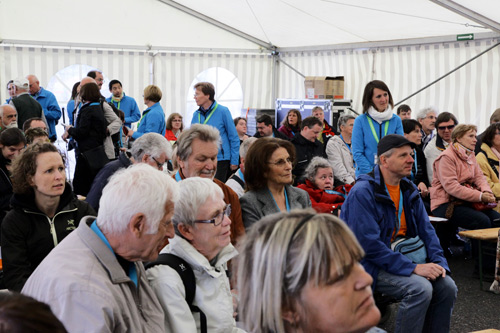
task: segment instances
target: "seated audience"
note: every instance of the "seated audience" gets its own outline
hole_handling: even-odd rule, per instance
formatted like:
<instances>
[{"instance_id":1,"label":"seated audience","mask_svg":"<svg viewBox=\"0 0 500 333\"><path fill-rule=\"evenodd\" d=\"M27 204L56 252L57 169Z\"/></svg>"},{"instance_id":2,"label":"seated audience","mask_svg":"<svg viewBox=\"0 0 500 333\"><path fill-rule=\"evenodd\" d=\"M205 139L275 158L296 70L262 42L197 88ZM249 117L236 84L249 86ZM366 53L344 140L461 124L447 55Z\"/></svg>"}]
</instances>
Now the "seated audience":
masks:
<instances>
[{"instance_id":1,"label":"seated audience","mask_svg":"<svg viewBox=\"0 0 500 333\"><path fill-rule=\"evenodd\" d=\"M330 213L338 216L343 203L352 186L347 184L343 185L334 186L334 176L332 167L327 160L321 157L314 157L308 166L305 171L305 183L298 186L298 188L305 190L309 195L313 208L320 213Z\"/></svg>"},{"instance_id":2,"label":"seated audience","mask_svg":"<svg viewBox=\"0 0 500 333\"><path fill-rule=\"evenodd\" d=\"M424 150L424 154L426 159L426 165L428 178L430 183L432 184L433 178L433 166L434 162L439 155L452 143L452 132L455 127L458 123L457 118L451 113L447 112L443 112L436 118L435 125L437 130L437 134L427 145Z\"/></svg>"},{"instance_id":3,"label":"seated audience","mask_svg":"<svg viewBox=\"0 0 500 333\"><path fill-rule=\"evenodd\" d=\"M142 163L116 173L105 187L100 203L100 210L97 217L86 216L75 230L48 255L27 281L21 292L49 305L54 313L63 323L69 332L165 332L163 310L154 292L149 285L142 261L156 261L159 252L169 238L175 236L171 219L178 196L176 183L166 174Z\"/></svg>"},{"instance_id":4,"label":"seated audience","mask_svg":"<svg viewBox=\"0 0 500 333\"><path fill-rule=\"evenodd\" d=\"M40 333L68 333L63 325L52 312L49 306L30 297L17 293L6 293L2 292L0 295L0 332L5 333L9 332L12 333L35 332Z\"/></svg>"},{"instance_id":5,"label":"seated audience","mask_svg":"<svg viewBox=\"0 0 500 333\"><path fill-rule=\"evenodd\" d=\"M404 104L401 104L397 109L397 114L401 119L402 121L406 119L411 119L411 114L412 110L411 109L408 105Z\"/></svg>"},{"instance_id":6,"label":"seated audience","mask_svg":"<svg viewBox=\"0 0 500 333\"><path fill-rule=\"evenodd\" d=\"M325 151L329 161L333 168L334 175L336 179L344 183L354 185L355 181L355 166L351 146L351 142L353 127L355 116L349 115L342 115L338 121L338 126L340 130L340 135L333 136L327 143Z\"/></svg>"},{"instance_id":7,"label":"seated audience","mask_svg":"<svg viewBox=\"0 0 500 333\"><path fill-rule=\"evenodd\" d=\"M252 227L244 241L238 259L238 288L240 297L239 314L245 329L249 332L365 332L378 323L381 315L373 300L371 285L373 280L365 271L359 262L364 255L363 251L353 234L341 220L328 214L317 214L312 210L276 214L263 218Z\"/></svg>"},{"instance_id":8,"label":"seated audience","mask_svg":"<svg viewBox=\"0 0 500 333\"><path fill-rule=\"evenodd\" d=\"M360 175L370 173L376 164L377 156L377 145L381 138L389 134L404 134L402 127L401 119L393 113L394 102L390 91L385 83L379 80L375 80L368 83L365 87L362 100L363 110L363 114L357 117L354 123L352 141L352 148L353 156L356 166L356 176L359 177Z\"/></svg>"},{"instance_id":9,"label":"seated audience","mask_svg":"<svg viewBox=\"0 0 500 333\"><path fill-rule=\"evenodd\" d=\"M134 141L132 147L127 152L121 152L118 159L107 164L102 168L96 176L93 182L89 192L85 199L98 213L99 210L99 202L104 188L113 174L120 169L127 168L132 164L145 163L163 172L163 167L172 155L172 147L164 137L156 133L146 133L138 139Z\"/></svg>"},{"instance_id":10,"label":"seated audience","mask_svg":"<svg viewBox=\"0 0 500 333\"><path fill-rule=\"evenodd\" d=\"M247 191L240 199L243 220L246 230L253 224L264 216L280 212L311 207L311 202L307 193L300 189L291 186L293 181L292 170L295 157L295 150L293 144L288 141L272 138L261 138L254 143L248 151L245 161L245 182L247 187Z\"/></svg>"},{"instance_id":11,"label":"seated audience","mask_svg":"<svg viewBox=\"0 0 500 333\"><path fill-rule=\"evenodd\" d=\"M380 141L377 148L378 163L370 174L360 176L342 206L341 217L351 229L362 246L366 254L361 262L374 281L374 290L387 295L400 301L395 324L395 332L401 333L414 332L449 332L451 316L457 292L455 284L449 275L450 270L435 232L430 222L415 185L408 180L413 162L412 153L416 145L400 135L385 135ZM405 250L399 251L393 249L394 243L406 239L420 243L420 256L411 258Z\"/></svg>"},{"instance_id":12,"label":"seated audience","mask_svg":"<svg viewBox=\"0 0 500 333\"><path fill-rule=\"evenodd\" d=\"M497 122L490 125L484 133L481 147L478 154L476 155L476 159L482 171L485 176L490 187L498 202L500 198L499 164L500 156L500 123ZM495 210L500 212L500 207L498 204Z\"/></svg>"},{"instance_id":13,"label":"seated audience","mask_svg":"<svg viewBox=\"0 0 500 333\"><path fill-rule=\"evenodd\" d=\"M166 124L166 129L165 136L168 141L173 145L176 143L178 138L182 132L184 128L183 127L183 120L182 122L183 116L178 113L172 113L168 118Z\"/></svg>"},{"instance_id":14,"label":"seated audience","mask_svg":"<svg viewBox=\"0 0 500 333\"><path fill-rule=\"evenodd\" d=\"M41 143L29 146L14 162L12 170L13 196L11 200L12 210L7 213L2 224L1 245L3 263L4 283L9 290L20 291L31 274L48 254L54 248L68 235L77 228L80 221L84 216L95 214L94 210L85 202L78 200L73 193L70 184L66 183L65 165L63 157L55 146L49 143Z\"/></svg>"},{"instance_id":15,"label":"seated audience","mask_svg":"<svg viewBox=\"0 0 500 333\"><path fill-rule=\"evenodd\" d=\"M296 109L292 109L288 111L288 112L286 117L282 120L281 125L278 130L280 132L286 136L289 140L294 139L295 135L299 133L301 129L302 117L300 111Z\"/></svg>"},{"instance_id":16,"label":"seated audience","mask_svg":"<svg viewBox=\"0 0 500 333\"><path fill-rule=\"evenodd\" d=\"M267 137L280 138L278 139L290 140L287 136L280 132L274 127L273 123L273 119L267 114L263 114L256 118L256 127L257 131L254 135L255 138Z\"/></svg>"},{"instance_id":17,"label":"seated audience","mask_svg":"<svg viewBox=\"0 0 500 333\"><path fill-rule=\"evenodd\" d=\"M25 134L27 130L31 128L40 128L47 132L48 134L48 130L47 125L43 119L38 117L28 118L23 124L23 128L22 129Z\"/></svg>"},{"instance_id":18,"label":"seated audience","mask_svg":"<svg viewBox=\"0 0 500 333\"><path fill-rule=\"evenodd\" d=\"M485 131L477 136L477 140L475 149L475 153L477 156L481 150L482 141L485 134L486 130ZM490 117L490 125L494 124L495 123L500 122L500 108L499 108L495 110Z\"/></svg>"},{"instance_id":19,"label":"seated audience","mask_svg":"<svg viewBox=\"0 0 500 333\"><path fill-rule=\"evenodd\" d=\"M0 147L1 151L0 158L0 225L6 214L10 209L10 202L13 191L11 179L11 163L22 151L26 146L26 139L23 133L17 128L11 128L0 131Z\"/></svg>"},{"instance_id":20,"label":"seated audience","mask_svg":"<svg viewBox=\"0 0 500 333\"><path fill-rule=\"evenodd\" d=\"M312 116L318 118L323 125L322 126L322 130L320 134L318 136L318 140L325 146L331 137L335 136L335 132L334 131L331 127L326 120L324 116L324 111L320 106L316 106L312 109L311 114Z\"/></svg>"},{"instance_id":21,"label":"seated audience","mask_svg":"<svg viewBox=\"0 0 500 333\"><path fill-rule=\"evenodd\" d=\"M37 143L41 143L50 142L50 140L47 132L41 128L36 127L34 128L29 128L25 133L27 144L29 146Z\"/></svg>"},{"instance_id":22,"label":"seated audience","mask_svg":"<svg viewBox=\"0 0 500 333\"><path fill-rule=\"evenodd\" d=\"M244 168L245 158L248 150L253 143L259 139L254 137L250 137L241 143L239 152L240 156L240 168L227 180L225 184L233 190L237 194L239 198L244 194L245 186L245 181L244 176L245 166Z\"/></svg>"},{"instance_id":23,"label":"seated audience","mask_svg":"<svg viewBox=\"0 0 500 333\"><path fill-rule=\"evenodd\" d=\"M291 141L295 147L296 155L296 161L294 169L293 167L294 183L295 185L302 181L302 178L305 170L314 156L326 157L322 143L317 138L321 132L323 123L317 117L307 117L302 121L300 133L297 133L295 137Z\"/></svg>"},{"instance_id":24,"label":"seated audience","mask_svg":"<svg viewBox=\"0 0 500 333\"><path fill-rule=\"evenodd\" d=\"M70 137L76 141L78 149L78 153L76 156L76 163L73 181L74 192L79 195L86 196L96 175L99 170L92 166L94 163L95 154L87 155L87 154L100 149L105 152L104 143L106 136L106 121L103 110L100 104L100 93L97 84L93 83L87 83L80 88L80 95L83 105L80 109L74 126L70 125L66 126L62 139L66 140Z\"/></svg>"},{"instance_id":25,"label":"seated audience","mask_svg":"<svg viewBox=\"0 0 500 333\"><path fill-rule=\"evenodd\" d=\"M172 220L174 225L175 237L169 240L169 244L162 250L158 261L148 265L147 274L149 282L159 299L165 313L165 327L167 332L201 332L202 322L200 313L193 313L185 299L185 286L181 277L174 268L161 263L163 254L169 254L184 260L186 265L193 271L196 284L196 291L192 305L197 307L206 317L206 327L208 332L222 331L227 332L238 332L233 316L234 310L230 284L226 273L228 261L237 255L237 251L230 242L230 227L231 221L229 217L231 205L224 202L224 195L220 187L210 180L198 177L192 177L179 183L179 199L176 204Z\"/></svg>"},{"instance_id":26,"label":"seated audience","mask_svg":"<svg viewBox=\"0 0 500 333\"><path fill-rule=\"evenodd\" d=\"M17 113L15 109L12 106L8 105L0 105L0 130L2 129L13 128L13 127L18 128L17 117Z\"/></svg>"},{"instance_id":27,"label":"seated audience","mask_svg":"<svg viewBox=\"0 0 500 333\"><path fill-rule=\"evenodd\" d=\"M248 139L248 135L246 134L247 130L247 119L242 117L238 117L234 119L234 123L237 131L240 142L240 144L247 139Z\"/></svg>"},{"instance_id":28,"label":"seated audience","mask_svg":"<svg viewBox=\"0 0 500 333\"><path fill-rule=\"evenodd\" d=\"M453 225L467 229L481 229L495 226L492 222L500 220L500 214L491 208L480 211L473 208L472 203L495 203L496 199L475 157L474 152L476 141L476 126L461 124L454 129L451 135L452 144L434 161L434 173L432 185L430 190L431 198L431 207L433 215L448 218Z\"/></svg>"},{"instance_id":29,"label":"seated audience","mask_svg":"<svg viewBox=\"0 0 500 333\"><path fill-rule=\"evenodd\" d=\"M133 139L137 139L146 133L150 133L151 132L160 134L164 136L166 131L165 115L163 109L159 103L162 97L162 92L158 86L154 85L150 85L145 88L143 93L144 103L147 107L143 112L136 131L129 129L126 135Z\"/></svg>"},{"instance_id":30,"label":"seated audience","mask_svg":"<svg viewBox=\"0 0 500 333\"><path fill-rule=\"evenodd\" d=\"M178 167L178 171L173 177L178 181L192 177L199 177L211 179L214 182L221 188L224 194L224 200L226 204L231 204L231 241L234 246L240 237L245 233L242 217L240 203L237 194L229 187L215 177L218 164L217 159L221 142L219 131L214 127L209 125L193 124L190 128L182 133L177 143L177 147L176 158Z\"/></svg>"},{"instance_id":31,"label":"seated audience","mask_svg":"<svg viewBox=\"0 0 500 333\"><path fill-rule=\"evenodd\" d=\"M418 122L419 122L421 126L422 140L420 146L423 152L427 145L435 136L436 120L439 112L435 107L431 106L425 108L418 112L416 118Z\"/></svg>"}]
</instances>

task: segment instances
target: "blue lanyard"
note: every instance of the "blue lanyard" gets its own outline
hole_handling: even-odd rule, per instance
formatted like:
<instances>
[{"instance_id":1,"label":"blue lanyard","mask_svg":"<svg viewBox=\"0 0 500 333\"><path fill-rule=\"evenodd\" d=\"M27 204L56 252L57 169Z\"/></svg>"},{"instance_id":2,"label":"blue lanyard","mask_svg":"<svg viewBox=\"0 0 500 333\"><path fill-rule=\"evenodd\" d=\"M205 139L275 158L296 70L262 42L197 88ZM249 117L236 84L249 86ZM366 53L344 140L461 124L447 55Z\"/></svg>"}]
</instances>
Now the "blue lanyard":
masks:
<instances>
[{"instance_id":1,"label":"blue lanyard","mask_svg":"<svg viewBox=\"0 0 500 333\"><path fill-rule=\"evenodd\" d=\"M114 252L108 241L105 236L102 232L97 225L95 220L91 225L90 229L91 228L103 242L110 250L114 255ZM138 285L138 281L137 272L135 266L135 264L131 262L129 266L128 276L136 286Z\"/></svg>"},{"instance_id":2,"label":"blue lanyard","mask_svg":"<svg viewBox=\"0 0 500 333\"><path fill-rule=\"evenodd\" d=\"M284 192L286 203L286 209L288 213L290 211L290 207L287 195L286 188L286 187L284 188ZM270 191L268 188L268 190L278 210L279 211L280 211L279 207L274 197Z\"/></svg>"},{"instance_id":3,"label":"blue lanyard","mask_svg":"<svg viewBox=\"0 0 500 333\"><path fill-rule=\"evenodd\" d=\"M325 192L329 194L333 194L341 196L344 198L346 198L346 195L343 193L337 191L331 190L325 190Z\"/></svg>"},{"instance_id":4,"label":"blue lanyard","mask_svg":"<svg viewBox=\"0 0 500 333\"><path fill-rule=\"evenodd\" d=\"M415 173L414 173L412 168L411 175L411 180L414 181L417 173L418 173L418 171L417 166L418 168L417 162L417 158L416 149L414 149L414 159Z\"/></svg>"},{"instance_id":5,"label":"blue lanyard","mask_svg":"<svg viewBox=\"0 0 500 333\"><path fill-rule=\"evenodd\" d=\"M180 175L180 174L179 170L175 175L175 180L178 182L182 181L182 179Z\"/></svg>"},{"instance_id":6,"label":"blue lanyard","mask_svg":"<svg viewBox=\"0 0 500 333\"><path fill-rule=\"evenodd\" d=\"M238 174L241 180L244 182L244 176L242 172L241 173L241 169L238 169Z\"/></svg>"},{"instance_id":7,"label":"blue lanyard","mask_svg":"<svg viewBox=\"0 0 500 333\"><path fill-rule=\"evenodd\" d=\"M352 151L350 145L347 144L343 138L342 134L341 136L340 134L339 136L344 143L352 154Z\"/></svg>"},{"instance_id":8,"label":"blue lanyard","mask_svg":"<svg viewBox=\"0 0 500 333\"><path fill-rule=\"evenodd\" d=\"M400 192L399 205L397 215L397 224L396 229L394 235L398 235L397 234L399 231L401 224L401 219L403 207L403 197L401 189L400 188ZM388 191L387 185L385 185L386 187L387 193L389 194L389 198L390 196L389 189Z\"/></svg>"}]
</instances>

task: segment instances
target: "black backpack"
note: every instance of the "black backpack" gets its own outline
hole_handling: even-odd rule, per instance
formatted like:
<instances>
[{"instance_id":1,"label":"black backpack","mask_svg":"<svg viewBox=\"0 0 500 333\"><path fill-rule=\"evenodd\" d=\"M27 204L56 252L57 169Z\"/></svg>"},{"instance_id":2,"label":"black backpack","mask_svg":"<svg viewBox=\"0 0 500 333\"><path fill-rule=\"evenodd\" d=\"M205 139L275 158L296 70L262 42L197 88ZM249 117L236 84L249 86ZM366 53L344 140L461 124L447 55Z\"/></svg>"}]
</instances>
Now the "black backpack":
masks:
<instances>
[{"instance_id":1,"label":"black backpack","mask_svg":"<svg viewBox=\"0 0 500 333\"><path fill-rule=\"evenodd\" d=\"M170 267L176 271L179 275L184 285L185 291L185 299L192 313L193 312L198 312L200 315L200 328L202 333L207 333L207 326L206 317L204 313L196 306L192 304L195 296L196 288L196 282L195 278L194 273L190 265L183 259L175 255L168 253L164 253L159 255L156 261L148 263L145 266L146 270L158 265L166 265Z\"/></svg>"}]
</instances>

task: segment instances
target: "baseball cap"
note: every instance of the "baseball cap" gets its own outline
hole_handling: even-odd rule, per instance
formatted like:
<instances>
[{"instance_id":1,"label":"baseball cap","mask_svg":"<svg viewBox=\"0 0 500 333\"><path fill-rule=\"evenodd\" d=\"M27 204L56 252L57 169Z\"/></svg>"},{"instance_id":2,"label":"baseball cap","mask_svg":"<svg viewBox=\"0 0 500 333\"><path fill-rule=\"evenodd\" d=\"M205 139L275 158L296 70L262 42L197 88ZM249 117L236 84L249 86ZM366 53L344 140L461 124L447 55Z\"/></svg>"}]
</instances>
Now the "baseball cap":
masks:
<instances>
[{"instance_id":1,"label":"baseball cap","mask_svg":"<svg viewBox=\"0 0 500 333\"><path fill-rule=\"evenodd\" d=\"M27 89L29 88L29 82L26 78L22 77L21 77L14 79L13 83L15 86L20 88Z\"/></svg>"},{"instance_id":2,"label":"baseball cap","mask_svg":"<svg viewBox=\"0 0 500 333\"><path fill-rule=\"evenodd\" d=\"M406 145L410 145L413 149L417 146L412 142L408 140L403 136L395 134L391 134L383 137L379 142L377 148L377 156L380 156L386 152L393 148L398 148Z\"/></svg>"}]
</instances>

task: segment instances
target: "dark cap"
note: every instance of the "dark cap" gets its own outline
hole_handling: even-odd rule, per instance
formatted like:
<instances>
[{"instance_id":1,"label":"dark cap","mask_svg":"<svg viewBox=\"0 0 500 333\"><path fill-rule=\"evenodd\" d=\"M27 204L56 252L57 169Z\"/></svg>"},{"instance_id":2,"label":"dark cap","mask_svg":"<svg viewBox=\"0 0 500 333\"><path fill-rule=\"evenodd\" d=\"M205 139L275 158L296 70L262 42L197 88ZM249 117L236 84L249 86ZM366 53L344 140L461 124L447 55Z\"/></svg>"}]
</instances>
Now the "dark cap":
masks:
<instances>
[{"instance_id":1,"label":"dark cap","mask_svg":"<svg viewBox=\"0 0 500 333\"><path fill-rule=\"evenodd\" d=\"M379 142L377 148L377 156L379 157L386 152L393 148L398 148L406 145L410 145L412 149L416 147L415 143L412 142L408 140L403 136L395 134L391 134L383 137Z\"/></svg>"}]
</instances>

